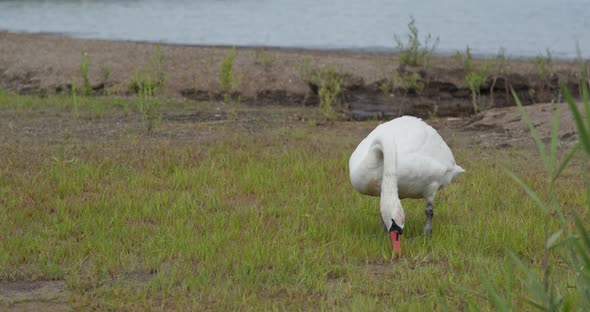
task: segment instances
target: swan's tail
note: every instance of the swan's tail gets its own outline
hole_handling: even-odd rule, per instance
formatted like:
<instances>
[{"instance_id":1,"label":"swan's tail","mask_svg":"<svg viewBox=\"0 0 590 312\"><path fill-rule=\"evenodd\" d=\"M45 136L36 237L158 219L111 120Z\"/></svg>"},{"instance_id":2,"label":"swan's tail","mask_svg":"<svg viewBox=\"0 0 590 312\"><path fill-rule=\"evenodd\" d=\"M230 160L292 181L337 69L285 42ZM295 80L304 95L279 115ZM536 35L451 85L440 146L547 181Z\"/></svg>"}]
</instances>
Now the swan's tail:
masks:
<instances>
[{"instance_id":1,"label":"swan's tail","mask_svg":"<svg viewBox=\"0 0 590 312\"><path fill-rule=\"evenodd\" d=\"M451 183L455 178L455 177L461 173L465 172L465 170L461 167L457 165L455 165L451 168L447 169L446 173L443 178L441 188L445 187Z\"/></svg>"}]
</instances>

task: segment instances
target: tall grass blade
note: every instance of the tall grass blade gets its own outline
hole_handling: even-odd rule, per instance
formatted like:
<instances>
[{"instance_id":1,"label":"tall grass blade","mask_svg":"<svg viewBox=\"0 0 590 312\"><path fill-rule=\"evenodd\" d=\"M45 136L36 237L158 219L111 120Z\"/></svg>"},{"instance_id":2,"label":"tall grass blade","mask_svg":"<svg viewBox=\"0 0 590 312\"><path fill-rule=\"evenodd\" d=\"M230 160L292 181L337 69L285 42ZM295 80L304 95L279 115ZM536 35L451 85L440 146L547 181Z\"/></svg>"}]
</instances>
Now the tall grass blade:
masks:
<instances>
[{"instance_id":1,"label":"tall grass blade","mask_svg":"<svg viewBox=\"0 0 590 312\"><path fill-rule=\"evenodd\" d=\"M569 106L577 126L580 138L580 141L583 145L585 150L587 154L590 154L590 136L583 120L580 112L577 107L576 103L571 94L566 86L562 84L562 90Z\"/></svg>"},{"instance_id":2,"label":"tall grass blade","mask_svg":"<svg viewBox=\"0 0 590 312\"><path fill-rule=\"evenodd\" d=\"M588 83L590 83L589 77L585 77L583 82L582 85L582 98L584 106L585 112L586 110L586 120L589 124L590 122L590 99L588 87ZM586 72L586 70L583 71Z\"/></svg>"},{"instance_id":3,"label":"tall grass blade","mask_svg":"<svg viewBox=\"0 0 590 312\"><path fill-rule=\"evenodd\" d=\"M528 127L535 141L542 159L544 166L549 173L551 165L547 157L545 149L545 145L540 138L538 133L535 128L534 124L531 119L514 90L511 91L518 107L522 115L524 120Z\"/></svg>"},{"instance_id":4,"label":"tall grass blade","mask_svg":"<svg viewBox=\"0 0 590 312\"><path fill-rule=\"evenodd\" d=\"M521 279L532 294L536 297L537 301L535 301L528 299L527 302L532 305L543 310L546 310L542 303L547 301L547 293L546 293L543 285L536 275L524 265L520 259L514 254L510 251L510 256L513 261L526 276L526 278L521 278Z\"/></svg>"},{"instance_id":5,"label":"tall grass blade","mask_svg":"<svg viewBox=\"0 0 590 312\"><path fill-rule=\"evenodd\" d=\"M513 288L514 270L512 265L508 265L507 269L508 271L508 278L505 279L504 290L505 288L507 298L506 299L506 300L510 305L512 301L513 289Z\"/></svg>"},{"instance_id":6,"label":"tall grass blade","mask_svg":"<svg viewBox=\"0 0 590 312\"><path fill-rule=\"evenodd\" d=\"M554 115L552 129L551 133L550 152L550 158L549 160L551 165L550 176L554 175L557 158L557 149L559 133L559 128L560 108L558 105L554 105Z\"/></svg>"},{"instance_id":7,"label":"tall grass blade","mask_svg":"<svg viewBox=\"0 0 590 312\"><path fill-rule=\"evenodd\" d=\"M563 234L563 229L561 229L551 235L547 240L546 243L546 248L548 249L552 249L555 245L560 236Z\"/></svg>"},{"instance_id":8,"label":"tall grass blade","mask_svg":"<svg viewBox=\"0 0 590 312\"><path fill-rule=\"evenodd\" d=\"M580 218L577 213L573 212L574 218L574 220L577 228L580 234L582 241L587 249L590 250L590 235L585 227L583 222Z\"/></svg>"},{"instance_id":9,"label":"tall grass blade","mask_svg":"<svg viewBox=\"0 0 590 312\"><path fill-rule=\"evenodd\" d=\"M527 194L537 205L540 208L547 214L548 210L547 206L530 187L519 178L513 173L508 170L505 170L508 175L518 184L524 189Z\"/></svg>"},{"instance_id":10,"label":"tall grass blade","mask_svg":"<svg viewBox=\"0 0 590 312\"><path fill-rule=\"evenodd\" d=\"M586 115L586 119L589 124L590 122L590 98L588 90L588 85L590 82L590 77L588 77L588 68L584 60L578 43L576 45L577 54L581 72L581 78L580 82L582 86L582 98Z\"/></svg>"},{"instance_id":11,"label":"tall grass blade","mask_svg":"<svg viewBox=\"0 0 590 312\"><path fill-rule=\"evenodd\" d=\"M555 173L553 177L551 182L553 182L558 178L569 163L573 157L579 149L582 143L578 142L571 149L566 156Z\"/></svg>"},{"instance_id":12,"label":"tall grass blade","mask_svg":"<svg viewBox=\"0 0 590 312\"><path fill-rule=\"evenodd\" d=\"M492 303L497 311L503 311L507 312L512 310L511 309L509 303L504 300L497 289L490 282L485 276L481 276L481 279L484 285L489 296L489 298Z\"/></svg>"}]
</instances>

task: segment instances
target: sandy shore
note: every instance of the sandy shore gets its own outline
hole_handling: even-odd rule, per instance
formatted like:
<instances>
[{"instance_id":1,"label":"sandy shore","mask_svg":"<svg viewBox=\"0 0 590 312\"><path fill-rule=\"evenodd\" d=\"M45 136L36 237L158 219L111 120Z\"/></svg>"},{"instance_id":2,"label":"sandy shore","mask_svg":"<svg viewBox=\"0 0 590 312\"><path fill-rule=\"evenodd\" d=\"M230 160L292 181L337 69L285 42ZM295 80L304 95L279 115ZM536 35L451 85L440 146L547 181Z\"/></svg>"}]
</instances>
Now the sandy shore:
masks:
<instances>
[{"instance_id":1,"label":"sandy shore","mask_svg":"<svg viewBox=\"0 0 590 312\"><path fill-rule=\"evenodd\" d=\"M470 93L465 81L464 66L452 57L434 57L428 67L406 68L400 65L396 55L382 53L294 50L254 48L238 48L234 66L234 75L240 82L237 92L244 102L255 105L268 104L288 105L317 104L317 98L307 82L302 77L299 69L308 57L312 68L331 66L343 75L344 79L341 101L345 110L354 111L360 116L387 118L404 113L425 116L435 113L441 116L469 115L473 112ZM0 87L23 93L47 93L68 91L73 81L81 82L80 63L82 53L87 53L90 62L89 76L92 86L101 93L129 94L129 85L136 72L155 62L156 44L129 42L77 39L51 35L0 32ZM497 60L474 60L479 65L488 62L488 81L481 89L483 102L492 103L496 107L515 105L506 88L514 88L526 104L551 101L560 81L577 89L578 65L572 61L551 61L551 78L543 80L536 65L529 60L509 60L501 70ZM168 96L182 96L199 100L220 99L222 91L218 78L221 62L230 52L230 48L174 45L161 45L163 58L162 69L165 75L165 91ZM382 86L393 73L399 75L404 72L415 73L427 87L420 92L414 92L402 84L393 84L390 92L384 92Z\"/></svg>"}]
</instances>

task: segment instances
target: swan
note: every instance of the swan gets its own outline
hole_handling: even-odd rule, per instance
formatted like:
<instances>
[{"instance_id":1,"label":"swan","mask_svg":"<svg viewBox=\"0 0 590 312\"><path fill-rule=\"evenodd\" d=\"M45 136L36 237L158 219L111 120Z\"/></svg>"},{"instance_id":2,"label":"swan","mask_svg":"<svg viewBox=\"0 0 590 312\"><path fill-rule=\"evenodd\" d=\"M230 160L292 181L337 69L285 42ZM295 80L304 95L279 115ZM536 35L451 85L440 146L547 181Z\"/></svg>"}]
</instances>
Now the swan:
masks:
<instances>
[{"instance_id":1,"label":"swan","mask_svg":"<svg viewBox=\"0 0 590 312\"><path fill-rule=\"evenodd\" d=\"M349 160L350 179L353 188L361 194L373 196L380 196L380 209L383 225L390 234L393 249L396 254L401 253L401 235L403 231L405 222L405 215L400 199L407 198L423 198L426 202L426 224L424 228L424 234L429 235L432 229L433 201L437 191L447 186L455 176L465 170L456 164L452 152L437 131L420 119L412 116L403 116L379 125L364 139L360 143L352 154Z\"/></svg>"}]
</instances>

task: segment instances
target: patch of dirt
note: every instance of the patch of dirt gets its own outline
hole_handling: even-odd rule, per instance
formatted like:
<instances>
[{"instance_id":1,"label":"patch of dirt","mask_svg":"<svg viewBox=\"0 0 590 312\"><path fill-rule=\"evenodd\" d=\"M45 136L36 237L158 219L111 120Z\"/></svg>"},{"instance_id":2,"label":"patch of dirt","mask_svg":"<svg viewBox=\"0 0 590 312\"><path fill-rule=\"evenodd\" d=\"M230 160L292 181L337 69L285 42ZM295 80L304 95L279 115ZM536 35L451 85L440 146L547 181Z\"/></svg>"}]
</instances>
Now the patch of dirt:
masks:
<instances>
[{"instance_id":1,"label":"patch of dirt","mask_svg":"<svg viewBox=\"0 0 590 312\"><path fill-rule=\"evenodd\" d=\"M6 307L6 311L11 312L29 312L33 311L38 312L52 312L71 311L69 305L63 303L47 302L29 301L31 302L25 302L15 303L10 305Z\"/></svg>"},{"instance_id":2,"label":"patch of dirt","mask_svg":"<svg viewBox=\"0 0 590 312\"><path fill-rule=\"evenodd\" d=\"M68 311L69 307L65 302L65 285L64 281L14 281L10 282L0 282L0 307L4 306L9 311Z\"/></svg>"},{"instance_id":3,"label":"patch of dirt","mask_svg":"<svg viewBox=\"0 0 590 312\"><path fill-rule=\"evenodd\" d=\"M12 282L0 282L0 298L5 299L9 298L15 301L21 301L32 300L42 298L49 300L57 298L62 294L65 287L64 281L16 281Z\"/></svg>"},{"instance_id":4,"label":"patch of dirt","mask_svg":"<svg viewBox=\"0 0 590 312\"><path fill-rule=\"evenodd\" d=\"M472 138L471 143L486 146L505 147L529 145L535 145L534 141L518 107L507 107L485 111L475 116L463 126L466 136ZM558 134L560 147L568 147L574 145L577 141L577 132L575 122L567 104L551 104L547 103L527 106L524 107L544 144L550 142L553 123L554 109L559 109L559 130ZM582 106L580 103L578 109L583 110Z\"/></svg>"},{"instance_id":5,"label":"patch of dirt","mask_svg":"<svg viewBox=\"0 0 590 312\"><path fill-rule=\"evenodd\" d=\"M371 263L364 266L365 269L368 273L376 275L380 275L391 274L393 270L391 266L394 264L388 263Z\"/></svg>"}]
</instances>

